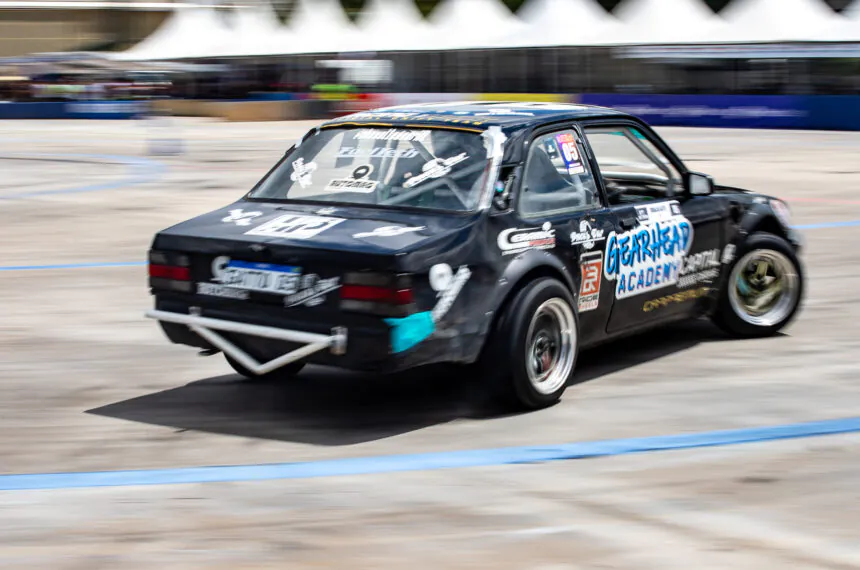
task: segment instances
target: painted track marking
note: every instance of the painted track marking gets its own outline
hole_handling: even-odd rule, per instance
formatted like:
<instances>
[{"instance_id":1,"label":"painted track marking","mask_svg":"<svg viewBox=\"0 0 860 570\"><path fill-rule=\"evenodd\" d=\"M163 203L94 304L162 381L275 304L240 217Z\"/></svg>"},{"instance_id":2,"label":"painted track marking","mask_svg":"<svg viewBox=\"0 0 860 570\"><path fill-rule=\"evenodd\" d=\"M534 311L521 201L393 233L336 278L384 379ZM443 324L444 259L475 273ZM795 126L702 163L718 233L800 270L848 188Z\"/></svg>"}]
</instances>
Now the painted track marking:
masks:
<instances>
[{"instance_id":1,"label":"painted track marking","mask_svg":"<svg viewBox=\"0 0 860 570\"><path fill-rule=\"evenodd\" d=\"M105 487L114 487L294 479L378 474L398 472L453 469L559 461L652 452L700 448L854 433L860 432L860 417L793 424L674 435L550 445L438 452L434 453L339 459L308 462L117 471L0 475L0 491Z\"/></svg>"},{"instance_id":2,"label":"painted track marking","mask_svg":"<svg viewBox=\"0 0 860 570\"><path fill-rule=\"evenodd\" d=\"M126 166L126 172L121 178L107 182L50 190L31 191L0 195L0 200L11 200L41 196L91 192L116 189L153 182L159 179L165 174L167 167L164 163L147 158L119 155L61 153L18 153L1 155L0 159L33 158L54 159L58 161L73 161L88 162L92 161L117 163Z\"/></svg>"}]
</instances>

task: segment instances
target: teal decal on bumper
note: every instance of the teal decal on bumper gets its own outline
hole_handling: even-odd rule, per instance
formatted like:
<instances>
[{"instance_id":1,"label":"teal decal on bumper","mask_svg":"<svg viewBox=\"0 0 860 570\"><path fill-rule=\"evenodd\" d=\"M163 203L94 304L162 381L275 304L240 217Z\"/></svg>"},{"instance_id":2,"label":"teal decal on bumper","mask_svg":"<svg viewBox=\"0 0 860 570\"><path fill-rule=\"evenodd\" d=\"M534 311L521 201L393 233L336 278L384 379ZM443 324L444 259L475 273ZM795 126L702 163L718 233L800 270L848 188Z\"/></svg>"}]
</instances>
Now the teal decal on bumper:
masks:
<instances>
[{"instance_id":1,"label":"teal decal on bumper","mask_svg":"<svg viewBox=\"0 0 860 570\"><path fill-rule=\"evenodd\" d=\"M384 320L391 328L391 343L393 352L398 353L403 352L413 347L432 335L435 330L435 323L430 312L421 312L402 318L388 318Z\"/></svg>"}]
</instances>

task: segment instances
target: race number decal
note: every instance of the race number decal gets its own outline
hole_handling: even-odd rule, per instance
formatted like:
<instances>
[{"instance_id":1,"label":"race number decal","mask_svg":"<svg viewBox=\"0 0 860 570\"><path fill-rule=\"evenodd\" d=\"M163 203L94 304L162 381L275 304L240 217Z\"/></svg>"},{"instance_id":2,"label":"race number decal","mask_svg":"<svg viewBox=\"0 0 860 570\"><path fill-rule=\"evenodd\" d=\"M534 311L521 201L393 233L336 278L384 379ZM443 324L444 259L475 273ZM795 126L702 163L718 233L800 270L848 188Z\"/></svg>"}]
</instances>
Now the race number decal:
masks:
<instances>
[{"instance_id":1,"label":"race number decal","mask_svg":"<svg viewBox=\"0 0 860 570\"><path fill-rule=\"evenodd\" d=\"M344 221L344 219L319 216L301 215L292 214L278 217L247 232L247 235L294 239L306 239L311 238L323 232Z\"/></svg>"},{"instance_id":2,"label":"race number decal","mask_svg":"<svg viewBox=\"0 0 860 570\"><path fill-rule=\"evenodd\" d=\"M581 257L580 265L582 280L579 294L578 309L580 313L597 309L599 302L599 297L603 268L603 252L599 251L585 254Z\"/></svg>"}]
</instances>

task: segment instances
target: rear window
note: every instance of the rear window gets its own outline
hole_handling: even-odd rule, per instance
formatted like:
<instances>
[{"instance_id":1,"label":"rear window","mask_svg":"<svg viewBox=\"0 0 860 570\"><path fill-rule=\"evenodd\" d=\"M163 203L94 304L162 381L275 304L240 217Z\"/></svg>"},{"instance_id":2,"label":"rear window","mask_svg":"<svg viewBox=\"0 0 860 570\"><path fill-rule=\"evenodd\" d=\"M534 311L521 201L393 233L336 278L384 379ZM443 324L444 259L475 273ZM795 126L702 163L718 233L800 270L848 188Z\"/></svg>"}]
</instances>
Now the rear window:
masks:
<instances>
[{"instance_id":1,"label":"rear window","mask_svg":"<svg viewBox=\"0 0 860 570\"><path fill-rule=\"evenodd\" d=\"M490 165L487 148L481 134L441 129L339 128L322 130L308 138L283 160L271 175L250 194L251 198L278 200L295 200L383 206L398 206L457 211L470 211L477 208L487 187Z\"/></svg>"}]
</instances>

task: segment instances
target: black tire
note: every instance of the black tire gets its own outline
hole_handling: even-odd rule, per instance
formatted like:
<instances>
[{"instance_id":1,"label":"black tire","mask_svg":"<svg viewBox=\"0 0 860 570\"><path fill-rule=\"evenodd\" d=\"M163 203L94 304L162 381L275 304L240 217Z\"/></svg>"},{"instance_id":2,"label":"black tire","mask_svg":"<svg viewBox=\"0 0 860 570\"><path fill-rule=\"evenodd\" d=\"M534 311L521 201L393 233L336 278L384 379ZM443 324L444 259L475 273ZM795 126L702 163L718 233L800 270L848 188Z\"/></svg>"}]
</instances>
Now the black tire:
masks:
<instances>
[{"instance_id":1,"label":"black tire","mask_svg":"<svg viewBox=\"0 0 860 570\"><path fill-rule=\"evenodd\" d=\"M556 279L544 277L533 281L519 291L503 311L489 337L478 368L492 393L504 406L530 410L548 407L558 402L572 377L578 352L578 319L571 294L563 284ZM546 361L541 357L537 357L533 351L541 339L537 336L544 331L532 329L532 324L540 328L538 311L545 311L547 307L567 314L559 314L559 324L569 316L569 324L574 334L555 336L558 343L558 358L550 357L551 364L542 366L552 371L543 390L537 387L542 382L533 380L536 373L534 366ZM562 350L565 339L570 345L567 350Z\"/></svg>"},{"instance_id":2,"label":"black tire","mask_svg":"<svg viewBox=\"0 0 860 570\"><path fill-rule=\"evenodd\" d=\"M301 361L291 363L285 366L263 375L257 375L253 373L227 354L224 354L226 360L236 373L243 377L248 381L252 381L261 382L275 380L283 380L291 378L297 375L304 367L306 363Z\"/></svg>"},{"instance_id":3,"label":"black tire","mask_svg":"<svg viewBox=\"0 0 860 570\"><path fill-rule=\"evenodd\" d=\"M804 274L803 269L794 249L785 239L767 232L755 232L737 247L734 259L728 266L712 319L715 324L731 335L743 338L764 337L774 335L788 325L796 315L802 301L804 289ZM741 264L748 266L760 255L773 258L775 266L787 264L786 271L780 279L783 283L784 293L780 293L779 299L768 315L756 316L743 309L738 290L745 287L749 289L749 284L738 284L738 276L744 274L745 269ZM768 269L768 275L772 271L775 276L777 269Z\"/></svg>"}]
</instances>

